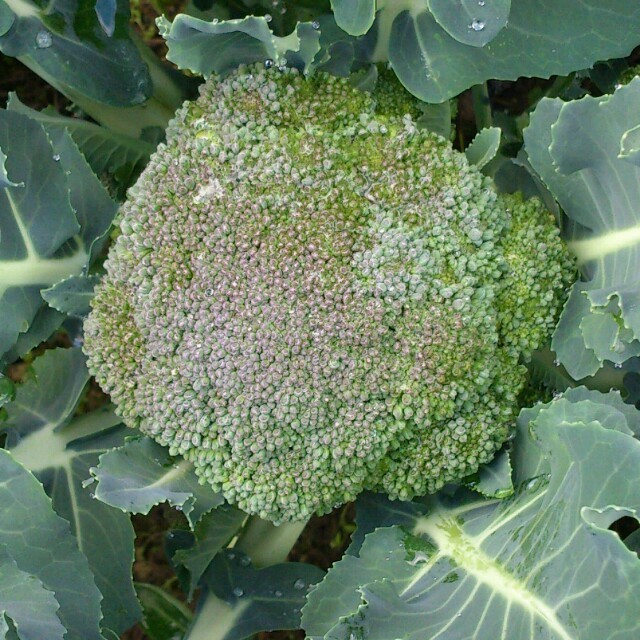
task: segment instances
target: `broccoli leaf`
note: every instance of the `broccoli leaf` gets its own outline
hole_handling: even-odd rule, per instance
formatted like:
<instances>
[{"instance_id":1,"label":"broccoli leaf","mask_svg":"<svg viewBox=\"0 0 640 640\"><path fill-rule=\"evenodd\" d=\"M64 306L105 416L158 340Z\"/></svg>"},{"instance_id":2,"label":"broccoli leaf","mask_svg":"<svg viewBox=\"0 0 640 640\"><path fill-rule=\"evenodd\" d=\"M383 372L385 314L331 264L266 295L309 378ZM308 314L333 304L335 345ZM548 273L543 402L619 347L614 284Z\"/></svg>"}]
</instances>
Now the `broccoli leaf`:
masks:
<instances>
[{"instance_id":1,"label":"broccoli leaf","mask_svg":"<svg viewBox=\"0 0 640 640\"><path fill-rule=\"evenodd\" d=\"M0 144L5 158L0 180L0 231L3 241L0 250L0 310L3 316L3 323L0 329L0 357L11 351L21 335L27 332L44 304L40 291L70 276L82 273L97 253L117 208L95 176L65 129L45 131L41 125L19 112L0 111ZM61 316L49 313L40 327L50 329Z\"/></svg>"},{"instance_id":2,"label":"broccoli leaf","mask_svg":"<svg viewBox=\"0 0 640 640\"><path fill-rule=\"evenodd\" d=\"M278 37L273 34L266 19L262 17L250 16L245 18L225 21L214 20L209 22L180 13L171 24L164 16L157 20L160 33L165 39L169 50L167 58L183 69L187 69L207 77L213 73L224 74L242 64L261 62L270 65L290 64L307 71L320 47L319 42L320 36L319 31L307 23L298 23L295 30L286 37Z\"/></svg>"},{"instance_id":3,"label":"broccoli leaf","mask_svg":"<svg viewBox=\"0 0 640 640\"><path fill-rule=\"evenodd\" d=\"M640 97L640 78L610 95L597 98L587 97L572 102L544 99L538 105L524 134L527 153L531 164L561 205L569 221L563 233L576 257L584 279L574 285L553 338L552 347L571 376L577 379L594 374L607 361L620 365L628 359L640 354L640 289L636 284L640 261L639 241L640 237L640 169L633 153L633 140L638 123L636 106Z\"/></svg>"},{"instance_id":4,"label":"broccoli leaf","mask_svg":"<svg viewBox=\"0 0 640 640\"><path fill-rule=\"evenodd\" d=\"M102 608L105 627L121 633L140 618L140 609L135 596L131 575L134 533L128 516L94 499L85 484L90 475L89 468L97 463L99 454L121 444L127 431L110 406L74 417L74 412L89 378L81 349L59 349L48 351L34 362L33 369L35 376L17 388L15 400L7 406L7 446L13 456L39 478L51 498L55 512L70 523L79 547L87 558L96 583L103 597Z\"/></svg>"},{"instance_id":5,"label":"broccoli leaf","mask_svg":"<svg viewBox=\"0 0 640 640\"><path fill-rule=\"evenodd\" d=\"M174 640L184 637L193 616L192 612L180 602L163 590L153 585L144 583L136 583L136 589L145 614L141 624L150 640Z\"/></svg>"},{"instance_id":6,"label":"broccoli leaf","mask_svg":"<svg viewBox=\"0 0 640 640\"><path fill-rule=\"evenodd\" d=\"M359 36L367 33L373 24L376 10L376 4L375 0L331 0L331 5L337 25L346 32L351 35Z\"/></svg>"},{"instance_id":7,"label":"broccoli leaf","mask_svg":"<svg viewBox=\"0 0 640 640\"><path fill-rule=\"evenodd\" d=\"M99 280L98 276L92 275L90 276L72 276L64 280L41 292L43 299L52 307L57 310L66 314L78 317L84 317L90 312L90 302L94 294L94 289Z\"/></svg>"},{"instance_id":8,"label":"broccoli leaf","mask_svg":"<svg viewBox=\"0 0 640 640\"><path fill-rule=\"evenodd\" d=\"M45 588L41 581L35 576L20 570L15 562L2 546L0 546L0 617L9 617L20 631L19 637L31 640L62 640L66 631L56 614L59 607L53 592Z\"/></svg>"},{"instance_id":9,"label":"broccoli leaf","mask_svg":"<svg viewBox=\"0 0 640 640\"><path fill-rule=\"evenodd\" d=\"M452 37L460 43L476 47L482 47L491 42L506 25L508 20L511 7L511 0L490 0L490 2L475 0L428 0L429 9L440 26Z\"/></svg>"},{"instance_id":10,"label":"broccoli leaf","mask_svg":"<svg viewBox=\"0 0 640 640\"><path fill-rule=\"evenodd\" d=\"M153 86L149 72L136 46L130 38L128 29L129 5L123 0L117 0L110 29L105 30L92 0L54 0L44 6L29 0L0 0L0 52L17 58L62 92L70 88L95 101L118 106L127 106L144 102L152 94Z\"/></svg>"},{"instance_id":11,"label":"broccoli leaf","mask_svg":"<svg viewBox=\"0 0 640 640\"><path fill-rule=\"evenodd\" d=\"M225 629L217 636L222 640L243 640L260 631L295 629L300 627L300 611L304 603L309 587L322 579L324 572L315 566L294 562L281 563L260 569L254 569L248 556L238 551L227 550L217 556L208 569L205 578L210 590L217 598L208 597L198 615L199 628Z\"/></svg>"},{"instance_id":12,"label":"broccoli leaf","mask_svg":"<svg viewBox=\"0 0 640 640\"><path fill-rule=\"evenodd\" d=\"M50 109L38 112L21 103L15 94L10 93L7 109L24 114L44 125L49 132L65 128L78 146L93 171L97 175L110 174L127 186L140 172L155 149L155 145L149 142L118 133L82 119L65 117Z\"/></svg>"},{"instance_id":13,"label":"broccoli leaf","mask_svg":"<svg viewBox=\"0 0 640 640\"><path fill-rule=\"evenodd\" d=\"M5 165L7 178L10 184L0 190L0 232L2 236L0 251L0 308L4 317L0 333L0 355L9 350L18 338L18 334L27 330L43 302L39 290L73 274L81 272L87 260L87 252L76 236L80 228L70 201L67 180L59 160L42 128L22 115L1 111L0 116L0 146L6 155ZM62 251L66 243L71 243L70 250Z\"/></svg>"},{"instance_id":14,"label":"broccoli leaf","mask_svg":"<svg viewBox=\"0 0 640 640\"><path fill-rule=\"evenodd\" d=\"M501 134L500 128L496 127L490 127L481 130L474 138L470 145L465 149L465 154L470 163L481 169L487 165L496 155L500 146Z\"/></svg>"},{"instance_id":15,"label":"broccoli leaf","mask_svg":"<svg viewBox=\"0 0 640 640\"><path fill-rule=\"evenodd\" d=\"M225 504L203 515L194 528L194 542L191 547L177 550L171 559L173 564L182 566L189 571L188 597L192 598L195 589L209 564L236 533L246 518L246 514L238 509Z\"/></svg>"},{"instance_id":16,"label":"broccoli leaf","mask_svg":"<svg viewBox=\"0 0 640 640\"><path fill-rule=\"evenodd\" d=\"M167 502L183 512L193 528L203 515L223 503L223 499L220 494L214 492L209 485L200 484L190 462L183 459L170 456L167 449L157 444L149 437L127 440L124 446L106 453L100 457L100 464L90 471L98 481L95 494L98 499L110 505L132 513L148 513L152 507L163 502Z\"/></svg>"},{"instance_id":17,"label":"broccoli leaf","mask_svg":"<svg viewBox=\"0 0 640 640\"><path fill-rule=\"evenodd\" d=\"M78 549L77 543L69 529L69 523L54 513L51 502L34 476L21 465L6 450L0 450L0 519L1 543L20 571L36 578L49 591L53 592L59 606L57 613L58 623L50 626L52 619L43 621L48 625L42 632L42 638L60 637L59 622L65 627L67 640L102 640L99 629L101 597L86 559ZM0 594L0 606L4 606ZM7 579L11 579L10 570ZM14 579L20 578L14 573Z\"/></svg>"},{"instance_id":18,"label":"broccoli leaf","mask_svg":"<svg viewBox=\"0 0 640 640\"><path fill-rule=\"evenodd\" d=\"M373 61L389 60L400 80L414 95L427 102L441 102L458 94L469 87L489 79L514 80L520 76L549 77L553 75L566 75L574 70L591 67L597 60L626 56L637 43L636 33L640 27L640 6L625 0L566 0L560 3L555 0L512 0L509 12L508 2L487 1L482 7L478 2L462 0L410 0L406 2L380 2L373 29L377 42Z\"/></svg>"},{"instance_id":19,"label":"broccoli leaf","mask_svg":"<svg viewBox=\"0 0 640 640\"><path fill-rule=\"evenodd\" d=\"M637 513L640 507L640 443L632 435L639 421L634 408L623 409L619 394L604 394L577 388L556 401L521 412L512 458L515 494L506 500L482 499L464 489L426 497L412 518L405 505L399 504L397 525L377 529L367 535L357 557L350 554L337 563L311 594L303 611L303 626L309 638L366 637L371 640L422 637L540 639L614 638L634 640L640 628L634 605L640 595L640 561L608 527L622 513Z\"/></svg>"}]
</instances>

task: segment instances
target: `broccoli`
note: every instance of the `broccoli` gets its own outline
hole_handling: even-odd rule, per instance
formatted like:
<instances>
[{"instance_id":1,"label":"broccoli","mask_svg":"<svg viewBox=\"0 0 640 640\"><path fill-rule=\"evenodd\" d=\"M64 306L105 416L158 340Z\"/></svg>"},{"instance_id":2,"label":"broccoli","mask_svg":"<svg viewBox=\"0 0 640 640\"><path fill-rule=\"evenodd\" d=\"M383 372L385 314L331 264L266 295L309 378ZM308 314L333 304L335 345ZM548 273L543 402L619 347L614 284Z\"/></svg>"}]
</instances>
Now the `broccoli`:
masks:
<instances>
[{"instance_id":1,"label":"broccoli","mask_svg":"<svg viewBox=\"0 0 640 640\"><path fill-rule=\"evenodd\" d=\"M573 271L552 216L537 202L496 194L491 183L442 137L417 129L418 104L386 76L374 94L357 91L348 81L321 73L306 79L295 71L253 67L205 82L198 100L184 105L168 128L166 146L161 144L120 211L118 236L105 263L107 275L99 286L86 325L85 347L91 371L117 404L124 421L192 462L200 478L242 509L277 523L325 513L369 488L406 500L469 474L491 458L512 430L528 354L549 336Z\"/></svg>"}]
</instances>

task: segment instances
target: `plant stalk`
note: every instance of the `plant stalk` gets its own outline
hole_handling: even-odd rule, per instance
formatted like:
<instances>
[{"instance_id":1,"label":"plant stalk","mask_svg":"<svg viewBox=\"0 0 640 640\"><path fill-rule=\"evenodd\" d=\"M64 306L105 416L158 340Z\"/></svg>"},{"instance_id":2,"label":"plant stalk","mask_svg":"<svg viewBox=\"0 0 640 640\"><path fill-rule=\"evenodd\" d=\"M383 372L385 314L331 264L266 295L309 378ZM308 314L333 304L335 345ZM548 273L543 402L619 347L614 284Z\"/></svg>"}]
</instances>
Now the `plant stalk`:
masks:
<instances>
[{"instance_id":1,"label":"plant stalk","mask_svg":"<svg viewBox=\"0 0 640 640\"><path fill-rule=\"evenodd\" d=\"M261 568L285 561L290 551L307 523L306 521L287 523L277 526L253 515L246 523L233 548L248 554L255 568ZM244 607L249 605L248 600L246 605L232 605L216 596L212 591L208 591L203 599L185 640L223 640L244 612Z\"/></svg>"}]
</instances>

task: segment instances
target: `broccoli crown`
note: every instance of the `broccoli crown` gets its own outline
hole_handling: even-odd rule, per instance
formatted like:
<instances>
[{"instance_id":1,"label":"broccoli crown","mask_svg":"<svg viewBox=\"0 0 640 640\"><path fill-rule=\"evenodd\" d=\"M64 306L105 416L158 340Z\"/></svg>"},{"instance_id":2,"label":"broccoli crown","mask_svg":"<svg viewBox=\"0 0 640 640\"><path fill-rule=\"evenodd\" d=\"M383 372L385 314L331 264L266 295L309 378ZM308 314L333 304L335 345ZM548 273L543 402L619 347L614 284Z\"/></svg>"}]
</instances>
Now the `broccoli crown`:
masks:
<instances>
[{"instance_id":1,"label":"broccoli crown","mask_svg":"<svg viewBox=\"0 0 640 640\"><path fill-rule=\"evenodd\" d=\"M169 127L166 145L161 145L125 202L119 218L120 233L106 261L107 275L98 289L86 327L86 349L91 370L116 403L125 421L194 463L198 475L244 510L279 523L325 512L371 488L405 500L471 473L490 458L509 434L525 375L522 360L549 334L572 270L551 215L536 202L498 196L489 181L443 138L418 129L406 107L412 108L403 89L385 78L378 96L357 91L345 80L322 74L306 79L295 72L251 67L204 83L199 100L185 104Z\"/></svg>"}]
</instances>

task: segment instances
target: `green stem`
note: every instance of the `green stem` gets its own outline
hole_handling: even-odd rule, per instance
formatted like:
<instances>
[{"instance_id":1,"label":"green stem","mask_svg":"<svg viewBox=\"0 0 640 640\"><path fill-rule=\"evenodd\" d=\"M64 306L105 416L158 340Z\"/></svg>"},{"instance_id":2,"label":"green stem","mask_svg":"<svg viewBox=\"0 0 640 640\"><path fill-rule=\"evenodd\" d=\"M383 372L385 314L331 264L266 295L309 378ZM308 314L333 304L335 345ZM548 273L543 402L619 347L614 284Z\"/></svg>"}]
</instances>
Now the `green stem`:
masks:
<instances>
[{"instance_id":1,"label":"green stem","mask_svg":"<svg viewBox=\"0 0 640 640\"><path fill-rule=\"evenodd\" d=\"M476 123L477 130L479 131L492 126L492 113L487 82L473 86L471 90Z\"/></svg>"},{"instance_id":2,"label":"green stem","mask_svg":"<svg viewBox=\"0 0 640 640\"><path fill-rule=\"evenodd\" d=\"M260 568L285 561L292 547L306 525L306 521L287 523L278 526L254 516L248 519L233 548L248 554L254 566ZM244 605L237 604L233 606L216 596L213 592L209 591L203 597L203 601L184 640L224 640L228 632L244 613Z\"/></svg>"},{"instance_id":3,"label":"green stem","mask_svg":"<svg viewBox=\"0 0 640 640\"><path fill-rule=\"evenodd\" d=\"M248 521L234 548L245 553L250 556L254 567L258 568L272 565L284 561L306 525L306 521L287 523L277 526L270 522L253 516Z\"/></svg>"}]
</instances>

